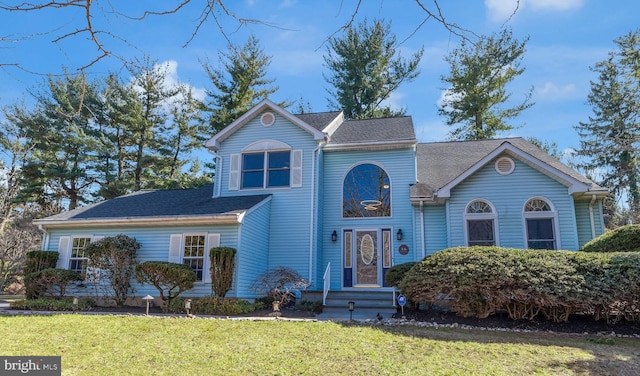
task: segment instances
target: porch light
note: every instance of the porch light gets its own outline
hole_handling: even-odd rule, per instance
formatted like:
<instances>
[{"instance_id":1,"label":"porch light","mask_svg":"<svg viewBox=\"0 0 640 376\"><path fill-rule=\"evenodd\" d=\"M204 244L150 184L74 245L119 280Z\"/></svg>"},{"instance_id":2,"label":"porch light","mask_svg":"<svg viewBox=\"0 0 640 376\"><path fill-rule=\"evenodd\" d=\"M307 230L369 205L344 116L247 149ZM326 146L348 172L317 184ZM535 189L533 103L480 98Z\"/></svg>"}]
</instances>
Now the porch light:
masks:
<instances>
[{"instance_id":1,"label":"porch light","mask_svg":"<svg viewBox=\"0 0 640 376\"><path fill-rule=\"evenodd\" d=\"M352 321L352 315L355 308L355 302L353 301L349 301L348 304L348 309L350 313L350 321Z\"/></svg>"},{"instance_id":2,"label":"porch light","mask_svg":"<svg viewBox=\"0 0 640 376\"><path fill-rule=\"evenodd\" d=\"M400 228L397 232L397 240L400 241L403 239L403 234L401 229Z\"/></svg>"},{"instance_id":3,"label":"porch light","mask_svg":"<svg viewBox=\"0 0 640 376\"><path fill-rule=\"evenodd\" d=\"M334 230L331 235L331 240L334 242L338 241L337 240L337 234L336 230Z\"/></svg>"}]
</instances>

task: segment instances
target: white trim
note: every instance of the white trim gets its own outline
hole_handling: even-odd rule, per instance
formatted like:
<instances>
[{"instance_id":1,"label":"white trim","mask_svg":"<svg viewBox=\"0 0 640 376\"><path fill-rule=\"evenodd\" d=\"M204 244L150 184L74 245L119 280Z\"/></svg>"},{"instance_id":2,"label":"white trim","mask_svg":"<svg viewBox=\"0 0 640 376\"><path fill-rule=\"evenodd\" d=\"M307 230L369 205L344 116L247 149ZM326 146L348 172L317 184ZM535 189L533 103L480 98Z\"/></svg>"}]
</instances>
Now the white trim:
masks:
<instances>
[{"instance_id":1,"label":"white trim","mask_svg":"<svg viewBox=\"0 0 640 376\"><path fill-rule=\"evenodd\" d=\"M582 192L588 192L590 188L589 184L582 182L571 176L526 153L506 141L464 172L436 192L439 199L451 197L451 190L487 164L502 153L506 153L555 180L567 187L569 195Z\"/></svg>"},{"instance_id":2,"label":"white trim","mask_svg":"<svg viewBox=\"0 0 640 376\"><path fill-rule=\"evenodd\" d=\"M184 216L140 217L132 217L78 220L40 220L36 223L46 228L75 228L120 226L125 225L131 227L146 227L154 225L175 226L177 221L181 225L204 225L227 224L240 224L243 213L238 213L214 215L192 216Z\"/></svg>"},{"instance_id":3,"label":"white trim","mask_svg":"<svg viewBox=\"0 0 640 376\"><path fill-rule=\"evenodd\" d=\"M527 219L551 219L553 226L555 246L556 250L562 250L562 245L560 237L560 231L558 213L552 201L542 196L534 196L525 200L521 210L524 238L524 249L530 249L528 244L529 240L528 236ZM535 199L542 200L549 204L550 211L525 211L525 208L528 202Z\"/></svg>"},{"instance_id":4,"label":"white trim","mask_svg":"<svg viewBox=\"0 0 640 376\"><path fill-rule=\"evenodd\" d=\"M321 141L326 140L326 134L313 127L277 105L268 99L264 99L232 123L217 133L204 143L205 147L214 151L220 149L220 143L229 137L239 129L258 115L265 110L270 110L284 118L313 136L315 141Z\"/></svg>"},{"instance_id":5,"label":"white trim","mask_svg":"<svg viewBox=\"0 0 640 376\"><path fill-rule=\"evenodd\" d=\"M292 150L291 146L283 142L276 140L268 139L257 141L248 145L242 149L242 153L260 152L269 151L276 151L281 150L283 151L288 150Z\"/></svg>"},{"instance_id":6,"label":"white trim","mask_svg":"<svg viewBox=\"0 0 640 376\"><path fill-rule=\"evenodd\" d=\"M351 220L374 219L378 219L382 218L389 219L393 218L393 196L394 186L392 181L391 176L388 171L381 163L369 160L362 160L364 161L359 161L350 165L343 174L341 181L340 189L339 193L341 210L340 211L340 218L343 220ZM391 207L390 211L389 216L372 217L344 217L344 186L346 177L353 169L357 167L365 164L369 164L374 165L378 167L384 171L387 176L389 180L389 203Z\"/></svg>"},{"instance_id":7,"label":"white trim","mask_svg":"<svg viewBox=\"0 0 640 376\"><path fill-rule=\"evenodd\" d=\"M303 167L303 150L297 149L291 151L290 156L290 167L291 165L290 174L290 182L289 186L292 188L299 188L303 186L303 173L302 175Z\"/></svg>"},{"instance_id":8,"label":"white trim","mask_svg":"<svg viewBox=\"0 0 640 376\"><path fill-rule=\"evenodd\" d=\"M464 225L464 234L465 244L469 247L469 233L468 220L487 220L489 219L493 221L493 233L495 246L500 246L499 234L498 219L498 213L494 205L488 200L481 198L474 198L468 202L465 206L463 215ZM468 213L468 209L470 205L475 202L482 202L488 204L491 210L491 213Z\"/></svg>"},{"instance_id":9,"label":"white trim","mask_svg":"<svg viewBox=\"0 0 640 376\"><path fill-rule=\"evenodd\" d=\"M218 233L208 233L206 237L205 250L205 256L204 254L205 259L203 263L203 283L211 283L211 276L210 267L211 269L210 260L210 250L215 247L220 247L220 241L221 235Z\"/></svg>"},{"instance_id":10,"label":"white trim","mask_svg":"<svg viewBox=\"0 0 640 376\"><path fill-rule=\"evenodd\" d=\"M58 249L59 257L57 263L56 268L61 269L69 269L69 263L71 251L71 246L72 242L70 236L61 236L59 239Z\"/></svg>"},{"instance_id":11,"label":"white trim","mask_svg":"<svg viewBox=\"0 0 640 376\"><path fill-rule=\"evenodd\" d=\"M171 234L170 236L169 247L168 262L177 263L181 263L182 258L183 238L183 234Z\"/></svg>"},{"instance_id":12,"label":"white trim","mask_svg":"<svg viewBox=\"0 0 640 376\"><path fill-rule=\"evenodd\" d=\"M231 191L239 190L241 186L242 164L242 155L238 153L230 154L230 160L228 190Z\"/></svg>"}]
</instances>

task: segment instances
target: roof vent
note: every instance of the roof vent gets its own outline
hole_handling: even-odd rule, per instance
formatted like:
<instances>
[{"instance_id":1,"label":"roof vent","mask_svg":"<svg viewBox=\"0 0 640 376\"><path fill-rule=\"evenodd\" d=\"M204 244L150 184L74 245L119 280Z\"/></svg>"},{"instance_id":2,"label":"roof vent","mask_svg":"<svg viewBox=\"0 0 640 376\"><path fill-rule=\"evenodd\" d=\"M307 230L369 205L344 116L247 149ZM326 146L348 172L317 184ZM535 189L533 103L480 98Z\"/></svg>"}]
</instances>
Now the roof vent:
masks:
<instances>
[{"instance_id":1,"label":"roof vent","mask_svg":"<svg viewBox=\"0 0 640 376\"><path fill-rule=\"evenodd\" d=\"M262 125L266 127L268 127L274 124L275 120L275 115L271 112L266 112L262 114L260 120Z\"/></svg>"},{"instance_id":2,"label":"roof vent","mask_svg":"<svg viewBox=\"0 0 640 376\"><path fill-rule=\"evenodd\" d=\"M510 158L506 157L500 157L495 163L495 168L498 173L502 175L507 175L511 174L514 170L515 169L515 165L514 161Z\"/></svg>"}]
</instances>

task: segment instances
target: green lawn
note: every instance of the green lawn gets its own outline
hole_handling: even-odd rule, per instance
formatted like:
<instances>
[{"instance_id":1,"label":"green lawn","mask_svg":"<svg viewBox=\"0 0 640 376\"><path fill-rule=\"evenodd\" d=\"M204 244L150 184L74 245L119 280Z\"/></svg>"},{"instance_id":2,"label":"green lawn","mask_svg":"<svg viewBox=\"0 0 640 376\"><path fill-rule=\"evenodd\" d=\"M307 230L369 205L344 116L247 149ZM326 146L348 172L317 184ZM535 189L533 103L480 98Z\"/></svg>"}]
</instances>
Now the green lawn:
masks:
<instances>
[{"instance_id":1,"label":"green lawn","mask_svg":"<svg viewBox=\"0 0 640 376\"><path fill-rule=\"evenodd\" d=\"M63 375L311 375L529 375L533 374L548 375L600 374L640 375L640 341L632 339L600 338L593 336L579 336L513 333L421 328L410 326L397 327L350 325L327 322L253 321L131 316L114 316L63 314L46 316L0 316L0 355L61 355Z\"/></svg>"}]
</instances>

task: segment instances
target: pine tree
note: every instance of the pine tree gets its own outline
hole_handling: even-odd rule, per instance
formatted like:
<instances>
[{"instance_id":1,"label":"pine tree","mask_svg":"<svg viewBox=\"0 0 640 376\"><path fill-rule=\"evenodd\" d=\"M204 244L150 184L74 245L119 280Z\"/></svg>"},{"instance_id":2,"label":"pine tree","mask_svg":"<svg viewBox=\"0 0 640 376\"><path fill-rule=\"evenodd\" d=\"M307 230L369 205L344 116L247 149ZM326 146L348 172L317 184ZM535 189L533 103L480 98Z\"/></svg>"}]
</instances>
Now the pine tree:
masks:
<instances>
[{"instance_id":1,"label":"pine tree","mask_svg":"<svg viewBox=\"0 0 640 376\"><path fill-rule=\"evenodd\" d=\"M246 112L261 100L267 98L278 90L278 86L271 86L276 80L266 78L268 67L271 61L271 57L266 55L260 46L259 40L253 34L243 47L229 45L229 52L219 51L219 58L222 65L222 69L217 69L208 62L203 63L203 67L214 86L214 90L208 90L206 95L210 98L206 108L210 113L209 123L213 133L221 130ZM282 107L287 107L289 103L282 103Z\"/></svg>"},{"instance_id":2,"label":"pine tree","mask_svg":"<svg viewBox=\"0 0 640 376\"><path fill-rule=\"evenodd\" d=\"M581 122L575 127L581 139L578 156L584 157L584 161L578 165L591 173L600 184L610 189L617 199L625 199L629 210L637 217L640 215L640 168L639 164L640 150L640 36L638 31L628 34L614 41L617 47L617 51L609 53L608 58L595 64L592 70L598 73L598 81L591 81L591 90L587 101L592 107L593 113L586 122Z\"/></svg>"},{"instance_id":3,"label":"pine tree","mask_svg":"<svg viewBox=\"0 0 640 376\"><path fill-rule=\"evenodd\" d=\"M495 137L497 133L515 129L506 121L514 118L534 104L530 101L533 88L531 88L522 104L500 109L500 105L507 103L512 95L506 92L506 85L525 71L520 67L528 37L521 41L514 39L510 29L503 29L500 33L481 37L477 43L473 44L467 40L463 40L458 48L454 49L445 59L450 65L450 75L441 77L442 81L449 85L446 89L446 96L437 112L447 118L447 125L458 127L449 133L452 140L468 140L489 139Z\"/></svg>"},{"instance_id":4,"label":"pine tree","mask_svg":"<svg viewBox=\"0 0 640 376\"><path fill-rule=\"evenodd\" d=\"M329 103L331 108L344 111L344 117L351 119L375 118L405 115L406 109L395 110L384 103L402 83L409 82L416 78L419 73L418 66L423 53L423 49L417 52L408 60L403 59L397 52L396 37L391 31L391 24L376 19L370 27L365 19L358 27L351 26L346 29L343 37L330 39L324 61L330 72L324 79L334 87L328 91L331 96Z\"/></svg>"}]
</instances>

